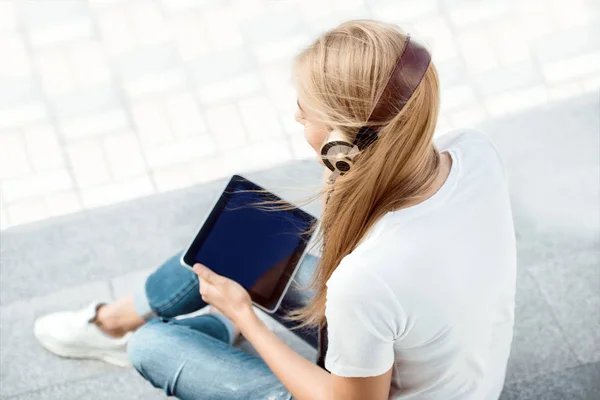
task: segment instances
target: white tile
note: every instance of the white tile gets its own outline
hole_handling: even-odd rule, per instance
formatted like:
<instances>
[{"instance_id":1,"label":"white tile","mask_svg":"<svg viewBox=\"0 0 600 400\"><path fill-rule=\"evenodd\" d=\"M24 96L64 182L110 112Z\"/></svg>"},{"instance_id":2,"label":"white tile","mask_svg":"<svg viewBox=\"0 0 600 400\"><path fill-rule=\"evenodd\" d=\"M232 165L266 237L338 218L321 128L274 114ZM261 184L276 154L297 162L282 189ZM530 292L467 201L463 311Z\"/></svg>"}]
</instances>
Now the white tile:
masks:
<instances>
[{"instance_id":1,"label":"white tile","mask_svg":"<svg viewBox=\"0 0 600 400\"><path fill-rule=\"evenodd\" d=\"M57 25L72 19L83 19L90 15L85 3L76 0L74 1L69 0L65 1L23 1L15 0L14 2L17 7L18 13L26 29L34 29L40 27L51 25Z\"/></svg>"},{"instance_id":2,"label":"white tile","mask_svg":"<svg viewBox=\"0 0 600 400\"><path fill-rule=\"evenodd\" d=\"M197 92L199 100L203 105L214 105L230 101L234 99L255 93L262 89L261 83L257 76L253 73L249 73L230 79L212 83L204 84L197 89Z\"/></svg>"},{"instance_id":3,"label":"white tile","mask_svg":"<svg viewBox=\"0 0 600 400\"><path fill-rule=\"evenodd\" d=\"M283 136L283 129L279 121L279 117L275 108L270 100L264 96L258 96L247 98L238 102L240 112L244 126L248 133L251 141L259 141L270 138L279 137Z\"/></svg>"},{"instance_id":4,"label":"white tile","mask_svg":"<svg viewBox=\"0 0 600 400\"><path fill-rule=\"evenodd\" d=\"M227 151L232 148L243 146L247 141L247 136L242 124L236 107L232 105L210 107L206 111L207 122L210 134L215 140L218 148L222 151Z\"/></svg>"},{"instance_id":5,"label":"white tile","mask_svg":"<svg viewBox=\"0 0 600 400\"><path fill-rule=\"evenodd\" d=\"M200 57L206 54L210 47L207 35L200 22L200 18L194 14L189 15L181 15L169 19L168 24L172 39L178 51L182 61L186 62Z\"/></svg>"},{"instance_id":6,"label":"white tile","mask_svg":"<svg viewBox=\"0 0 600 400\"><path fill-rule=\"evenodd\" d=\"M0 180L22 176L30 173L31 169L23 137L16 131L5 132L0 132Z\"/></svg>"},{"instance_id":7,"label":"white tile","mask_svg":"<svg viewBox=\"0 0 600 400\"><path fill-rule=\"evenodd\" d=\"M38 172L64 167L65 163L64 157L60 145L57 134L52 125L39 125L28 128L23 131L23 135L30 161Z\"/></svg>"},{"instance_id":8,"label":"white tile","mask_svg":"<svg viewBox=\"0 0 600 400\"><path fill-rule=\"evenodd\" d=\"M121 55L117 57L113 57L113 67L117 75L126 80L133 80L147 76L164 74L172 70L177 70L177 66L178 60L175 48L169 44L147 46L138 48Z\"/></svg>"},{"instance_id":9,"label":"white tile","mask_svg":"<svg viewBox=\"0 0 600 400\"><path fill-rule=\"evenodd\" d=\"M60 24L54 24L29 30L29 41L34 48L38 48L46 46L55 46L63 43L91 39L94 35L94 29L92 20L87 18L79 18L61 22Z\"/></svg>"},{"instance_id":10,"label":"white tile","mask_svg":"<svg viewBox=\"0 0 600 400\"><path fill-rule=\"evenodd\" d=\"M36 56L37 64L37 69L40 75L43 89L49 96L54 97L72 91L76 88L75 75L68 55L66 51L60 49L58 50L48 50L39 52Z\"/></svg>"},{"instance_id":11,"label":"white tile","mask_svg":"<svg viewBox=\"0 0 600 400\"><path fill-rule=\"evenodd\" d=\"M176 13L193 12L195 7L202 6L209 6L215 3L210 1L204 0L160 0L165 10L170 13Z\"/></svg>"},{"instance_id":12,"label":"white tile","mask_svg":"<svg viewBox=\"0 0 600 400\"><path fill-rule=\"evenodd\" d=\"M143 101L134 103L131 110L137 132L143 145L155 145L168 142L173 138L165 110L161 103L155 101Z\"/></svg>"},{"instance_id":13,"label":"white tile","mask_svg":"<svg viewBox=\"0 0 600 400\"><path fill-rule=\"evenodd\" d=\"M292 154L287 139L278 139L264 142L251 144L238 149L233 150L223 155L226 161L235 172L241 172L266 169L283 162L292 159Z\"/></svg>"},{"instance_id":14,"label":"white tile","mask_svg":"<svg viewBox=\"0 0 600 400\"><path fill-rule=\"evenodd\" d=\"M437 1L433 0L421 0L417 2L403 1L391 1L379 6L372 6L370 7L375 18L387 22L397 22L395 23L414 20L435 13L439 11Z\"/></svg>"},{"instance_id":15,"label":"white tile","mask_svg":"<svg viewBox=\"0 0 600 400\"><path fill-rule=\"evenodd\" d=\"M148 176L137 178L131 180L113 183L106 185L98 186L81 190L81 195L84 207L89 208L118 203L124 201L146 196L154 193L154 188L149 177Z\"/></svg>"},{"instance_id":16,"label":"white tile","mask_svg":"<svg viewBox=\"0 0 600 400\"><path fill-rule=\"evenodd\" d=\"M207 157L188 163L189 174L194 184L204 183L220 179L232 175L236 170L222 154L210 157Z\"/></svg>"},{"instance_id":17,"label":"white tile","mask_svg":"<svg viewBox=\"0 0 600 400\"><path fill-rule=\"evenodd\" d=\"M419 19L415 24L415 34L430 47L434 61L441 61L453 58L457 56L458 52L454 35L444 17L437 14L427 18Z\"/></svg>"},{"instance_id":18,"label":"white tile","mask_svg":"<svg viewBox=\"0 0 600 400\"><path fill-rule=\"evenodd\" d=\"M490 26L490 33L493 46L500 65L507 65L516 63L527 60L531 57L529 46L530 42L523 39L522 31L524 28L520 22L514 19L507 19Z\"/></svg>"},{"instance_id":19,"label":"white tile","mask_svg":"<svg viewBox=\"0 0 600 400\"><path fill-rule=\"evenodd\" d=\"M100 44L96 42L88 42L88 43L74 47L71 52L70 57L74 73L74 77L79 86L83 88L87 88L99 85L108 84L111 80L111 74L107 60L104 54L104 50Z\"/></svg>"},{"instance_id":20,"label":"white tile","mask_svg":"<svg viewBox=\"0 0 600 400\"><path fill-rule=\"evenodd\" d=\"M106 159L112 176L116 180L122 180L142 175L146 173L146 165L142 154L142 150L137 137L133 131L126 131L108 135L103 138L103 142Z\"/></svg>"},{"instance_id":21,"label":"white tile","mask_svg":"<svg viewBox=\"0 0 600 400\"><path fill-rule=\"evenodd\" d=\"M314 158L316 159L317 155L314 149L310 146L306 140L303 135L293 135L288 138L290 145L292 149L293 154L293 158L297 159L301 159Z\"/></svg>"},{"instance_id":22,"label":"white tile","mask_svg":"<svg viewBox=\"0 0 600 400\"><path fill-rule=\"evenodd\" d=\"M206 127L199 110L198 105L194 98L192 93L188 92L183 92L167 97L165 101L165 108L175 137L182 138L195 135L206 132Z\"/></svg>"},{"instance_id":23,"label":"white tile","mask_svg":"<svg viewBox=\"0 0 600 400\"><path fill-rule=\"evenodd\" d=\"M567 2L559 0L551 0L551 5L554 17L560 27L566 29L581 26L589 23L593 17L585 0L570 0Z\"/></svg>"},{"instance_id":24,"label":"white tile","mask_svg":"<svg viewBox=\"0 0 600 400\"><path fill-rule=\"evenodd\" d=\"M272 64L260 67L260 74L268 95L278 112L293 115L297 108L296 101L298 96L292 74L293 67L291 62L284 62L282 63Z\"/></svg>"},{"instance_id":25,"label":"white tile","mask_svg":"<svg viewBox=\"0 0 600 400\"><path fill-rule=\"evenodd\" d=\"M81 203L77 194L74 190L70 190L57 193L47 194L44 197L45 208L51 216L56 216L69 214L81 211L82 207Z\"/></svg>"},{"instance_id":26,"label":"white tile","mask_svg":"<svg viewBox=\"0 0 600 400\"><path fill-rule=\"evenodd\" d=\"M79 138L96 135L119 130L125 129L129 127L129 123L126 113L121 109L114 109L99 113L91 114L85 116L59 121L63 135L68 139Z\"/></svg>"},{"instance_id":27,"label":"white tile","mask_svg":"<svg viewBox=\"0 0 600 400\"><path fill-rule=\"evenodd\" d=\"M216 9L208 10L201 13L201 23L206 33L207 38L210 42L213 49L221 49L238 46L243 43L243 38L236 20L225 8L218 8Z\"/></svg>"},{"instance_id":28,"label":"white tile","mask_svg":"<svg viewBox=\"0 0 600 400\"><path fill-rule=\"evenodd\" d=\"M17 27L17 20L13 4L10 2L1 1L0 4L0 32L14 31Z\"/></svg>"},{"instance_id":29,"label":"white tile","mask_svg":"<svg viewBox=\"0 0 600 400\"><path fill-rule=\"evenodd\" d=\"M77 184L82 188L89 187L109 182L110 180L110 175L103 150L99 141L95 139L88 139L68 144L66 148Z\"/></svg>"},{"instance_id":30,"label":"white tile","mask_svg":"<svg viewBox=\"0 0 600 400\"><path fill-rule=\"evenodd\" d=\"M364 5L364 1L362 0L333 0L333 5L336 10L351 10L363 7Z\"/></svg>"},{"instance_id":31,"label":"white tile","mask_svg":"<svg viewBox=\"0 0 600 400\"><path fill-rule=\"evenodd\" d=\"M191 186L194 183L191 177L191 172L185 163L174 166L159 168L152 171L152 179L156 187L158 192L163 192Z\"/></svg>"},{"instance_id":32,"label":"white tile","mask_svg":"<svg viewBox=\"0 0 600 400\"><path fill-rule=\"evenodd\" d=\"M0 130L12 127L18 127L31 124L45 120L48 117L46 105L41 101L31 103L11 108L0 109Z\"/></svg>"},{"instance_id":33,"label":"white tile","mask_svg":"<svg viewBox=\"0 0 600 400\"><path fill-rule=\"evenodd\" d=\"M548 99L547 87L540 85L523 89L511 91L503 94L491 97L485 99L486 108L492 116L498 116L519 110L523 110L530 107L546 103Z\"/></svg>"},{"instance_id":34,"label":"white tile","mask_svg":"<svg viewBox=\"0 0 600 400\"><path fill-rule=\"evenodd\" d=\"M581 83L581 85L584 91L591 92L599 92L600 90L600 75L597 75L590 78L586 79L584 79Z\"/></svg>"},{"instance_id":35,"label":"white tile","mask_svg":"<svg viewBox=\"0 0 600 400\"><path fill-rule=\"evenodd\" d=\"M28 75L32 70L32 64L25 46L23 39L19 36L15 34L9 34L7 35L0 36L0 54L2 54L2 62L0 62L0 80L20 77Z\"/></svg>"},{"instance_id":36,"label":"white tile","mask_svg":"<svg viewBox=\"0 0 600 400\"><path fill-rule=\"evenodd\" d=\"M460 33L458 36L459 47L465 59L468 68L471 73L480 73L494 68L498 66L498 60L493 48L492 43L486 30L482 29Z\"/></svg>"},{"instance_id":37,"label":"white tile","mask_svg":"<svg viewBox=\"0 0 600 400\"><path fill-rule=\"evenodd\" d=\"M158 8L157 5L151 2L146 1L144 2L132 4L128 11L130 18L132 27L135 34L139 40L143 45L152 45L164 43L169 40L169 33L165 21Z\"/></svg>"},{"instance_id":38,"label":"white tile","mask_svg":"<svg viewBox=\"0 0 600 400\"><path fill-rule=\"evenodd\" d=\"M6 206L6 212L11 225L14 226L27 223L41 220L50 217L41 198L36 199L30 199Z\"/></svg>"},{"instance_id":39,"label":"white tile","mask_svg":"<svg viewBox=\"0 0 600 400\"><path fill-rule=\"evenodd\" d=\"M207 134L192 137L168 143L155 147L150 147L144 146L143 150L148 164L153 170L157 168L179 164L201 158L211 154L215 151L215 146L212 138Z\"/></svg>"},{"instance_id":40,"label":"white tile","mask_svg":"<svg viewBox=\"0 0 600 400\"><path fill-rule=\"evenodd\" d=\"M277 91L268 91L268 96L271 100L279 113L286 116L286 118L293 120L297 109L297 102L298 94L296 89L292 84L283 86Z\"/></svg>"},{"instance_id":41,"label":"white tile","mask_svg":"<svg viewBox=\"0 0 600 400\"><path fill-rule=\"evenodd\" d=\"M66 168L60 168L13 179L8 179L4 181L3 190L3 196L7 203L11 203L16 201L41 195L49 195L68 190L70 190L75 186L71 175Z\"/></svg>"},{"instance_id":42,"label":"white tile","mask_svg":"<svg viewBox=\"0 0 600 400\"><path fill-rule=\"evenodd\" d=\"M441 89L441 108L442 112L458 108L465 105L472 103L476 101L476 95L472 86L467 84L463 85L458 85Z\"/></svg>"},{"instance_id":43,"label":"white tile","mask_svg":"<svg viewBox=\"0 0 600 400\"><path fill-rule=\"evenodd\" d=\"M94 9L101 9L114 6L117 5L126 3L130 0L88 0L90 4L90 6Z\"/></svg>"},{"instance_id":44,"label":"white tile","mask_svg":"<svg viewBox=\"0 0 600 400\"><path fill-rule=\"evenodd\" d=\"M453 126L458 127L472 126L473 125L483 121L487 118L487 114L485 109L481 105L477 104L471 106L465 107L449 113L449 118Z\"/></svg>"},{"instance_id":45,"label":"white tile","mask_svg":"<svg viewBox=\"0 0 600 400\"><path fill-rule=\"evenodd\" d=\"M255 47L254 51L260 64L266 64L286 60L291 60L301 48L305 47L313 41L314 39L305 34L298 34L293 36L274 40L267 43L262 43L257 47Z\"/></svg>"},{"instance_id":46,"label":"white tile","mask_svg":"<svg viewBox=\"0 0 600 400\"><path fill-rule=\"evenodd\" d=\"M234 14L235 18L239 20L249 19L265 13L265 4L264 0L232 0L231 10ZM320 2L323 3L323 1Z\"/></svg>"},{"instance_id":47,"label":"white tile","mask_svg":"<svg viewBox=\"0 0 600 400\"><path fill-rule=\"evenodd\" d=\"M176 91L186 86L186 80L185 75L181 69L172 69L167 71L155 74L144 75L134 78L127 79L123 84L125 91L130 98L134 99L149 95L165 93Z\"/></svg>"},{"instance_id":48,"label":"white tile","mask_svg":"<svg viewBox=\"0 0 600 400\"><path fill-rule=\"evenodd\" d=\"M529 0L527 1L515 1L512 3L516 13L516 19L521 25L522 40L531 41L541 37L553 31L556 27L556 23L550 7L548 7L547 0Z\"/></svg>"},{"instance_id":49,"label":"white tile","mask_svg":"<svg viewBox=\"0 0 600 400\"><path fill-rule=\"evenodd\" d=\"M293 86L294 83L292 74L293 66L292 62L281 62L281 63L262 65L259 70L262 79L266 88L269 92L276 92L283 86Z\"/></svg>"},{"instance_id":50,"label":"white tile","mask_svg":"<svg viewBox=\"0 0 600 400\"><path fill-rule=\"evenodd\" d=\"M548 82L553 83L569 80L585 76L593 73L600 74L600 51L592 52L568 59L545 64L542 65L543 72Z\"/></svg>"},{"instance_id":51,"label":"white tile","mask_svg":"<svg viewBox=\"0 0 600 400\"><path fill-rule=\"evenodd\" d=\"M298 136L303 137L304 129L303 125L302 125L296 121L293 112L286 113L281 113L280 116L285 133L290 136Z\"/></svg>"},{"instance_id":52,"label":"white tile","mask_svg":"<svg viewBox=\"0 0 600 400\"><path fill-rule=\"evenodd\" d=\"M299 1L294 4L302 15L303 19L310 23L311 22L322 18L326 18L334 14L334 9L332 0L302 0L304 1Z\"/></svg>"},{"instance_id":53,"label":"white tile","mask_svg":"<svg viewBox=\"0 0 600 400\"><path fill-rule=\"evenodd\" d=\"M123 8L112 8L97 13L96 17L102 40L110 55L118 55L133 49L138 45L138 41L135 36L131 28L131 24Z\"/></svg>"},{"instance_id":54,"label":"white tile","mask_svg":"<svg viewBox=\"0 0 600 400\"><path fill-rule=\"evenodd\" d=\"M453 8L449 10L449 15L453 24L460 27L470 24L483 22L501 17L509 11L510 11L510 2L502 1L495 1L491 2L488 1L484 2L468 2L465 6L457 8Z\"/></svg>"},{"instance_id":55,"label":"white tile","mask_svg":"<svg viewBox=\"0 0 600 400\"><path fill-rule=\"evenodd\" d=\"M583 92L580 84L576 82L565 83L556 85L552 85L548 87L548 96L550 100L561 100L575 97L579 95Z\"/></svg>"}]
</instances>

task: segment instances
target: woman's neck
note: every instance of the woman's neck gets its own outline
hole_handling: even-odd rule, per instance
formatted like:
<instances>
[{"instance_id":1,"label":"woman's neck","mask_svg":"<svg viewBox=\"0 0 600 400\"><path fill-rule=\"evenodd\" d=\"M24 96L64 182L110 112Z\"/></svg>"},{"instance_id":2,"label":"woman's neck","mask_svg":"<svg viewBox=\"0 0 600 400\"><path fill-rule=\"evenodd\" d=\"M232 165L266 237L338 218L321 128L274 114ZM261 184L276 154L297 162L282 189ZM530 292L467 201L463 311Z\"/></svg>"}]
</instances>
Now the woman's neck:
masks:
<instances>
[{"instance_id":1,"label":"woman's neck","mask_svg":"<svg viewBox=\"0 0 600 400\"><path fill-rule=\"evenodd\" d=\"M428 190L416 199L408 204L402 208L406 208L414 206L425 201L431 197L438 192L440 188L444 185L450 173L452 166L452 158L448 152L444 152L439 155L440 159L436 178Z\"/></svg>"}]
</instances>

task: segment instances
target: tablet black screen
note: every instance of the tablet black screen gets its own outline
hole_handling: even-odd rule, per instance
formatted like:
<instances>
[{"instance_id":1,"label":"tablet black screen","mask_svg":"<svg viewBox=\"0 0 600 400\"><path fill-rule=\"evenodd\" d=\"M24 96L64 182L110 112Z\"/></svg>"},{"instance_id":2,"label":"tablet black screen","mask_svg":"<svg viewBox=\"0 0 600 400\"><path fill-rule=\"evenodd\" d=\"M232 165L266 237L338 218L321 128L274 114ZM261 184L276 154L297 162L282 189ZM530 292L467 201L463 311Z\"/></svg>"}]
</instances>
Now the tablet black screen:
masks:
<instances>
[{"instance_id":1,"label":"tablet black screen","mask_svg":"<svg viewBox=\"0 0 600 400\"><path fill-rule=\"evenodd\" d=\"M262 209L255 204L274 199L273 195L251 191L261 187L235 175L212 212L186 255L188 265L198 262L207 266L217 273L228 277L239 283L249 291L254 300L267 307L278 300L306 246L307 237L305 233L314 221L313 217L299 209L287 210Z\"/></svg>"}]
</instances>

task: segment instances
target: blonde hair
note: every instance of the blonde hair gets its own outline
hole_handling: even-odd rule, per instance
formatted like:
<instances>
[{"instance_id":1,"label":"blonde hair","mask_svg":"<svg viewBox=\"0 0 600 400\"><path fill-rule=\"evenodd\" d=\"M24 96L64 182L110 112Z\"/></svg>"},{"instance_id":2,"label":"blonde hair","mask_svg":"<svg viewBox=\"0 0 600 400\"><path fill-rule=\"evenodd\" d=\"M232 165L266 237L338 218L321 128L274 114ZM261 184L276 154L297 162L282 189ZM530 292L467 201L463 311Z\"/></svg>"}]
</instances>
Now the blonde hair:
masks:
<instances>
[{"instance_id":1,"label":"blonde hair","mask_svg":"<svg viewBox=\"0 0 600 400\"><path fill-rule=\"evenodd\" d=\"M321 325L325 320L326 282L345 256L352 252L373 226L387 212L407 207L431 188L439 169L439 153L433 145L433 135L439 111L439 93L437 72L431 63L420 84L406 105L388 120L378 125L380 139L356 156L355 163L349 172L337 178L321 219L322 256L309 287L314 290L314 297L306 306L289 314L289 319L303 322L299 326ZM397 26L370 20L355 20L346 22L324 34L296 57L294 76L299 94L330 130L338 130L351 141L360 127L365 125L403 50L407 37Z\"/></svg>"}]
</instances>

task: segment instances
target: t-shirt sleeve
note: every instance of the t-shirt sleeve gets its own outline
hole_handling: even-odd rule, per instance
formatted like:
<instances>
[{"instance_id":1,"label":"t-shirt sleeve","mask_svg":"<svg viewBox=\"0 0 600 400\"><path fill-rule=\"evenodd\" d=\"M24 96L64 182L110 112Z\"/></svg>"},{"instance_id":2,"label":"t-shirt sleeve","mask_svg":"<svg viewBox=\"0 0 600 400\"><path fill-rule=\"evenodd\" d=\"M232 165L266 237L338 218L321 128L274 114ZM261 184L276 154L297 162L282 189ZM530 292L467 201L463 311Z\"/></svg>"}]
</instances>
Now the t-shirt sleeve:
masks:
<instances>
[{"instance_id":1,"label":"t-shirt sleeve","mask_svg":"<svg viewBox=\"0 0 600 400\"><path fill-rule=\"evenodd\" d=\"M374 272L363 266L345 265L341 263L327 282L326 316L328 329L328 347L325 360L326 369L336 375L346 377L362 377L377 376L386 372L394 364L394 343L404 330L406 319L397 298L385 281Z\"/></svg>"}]
</instances>

